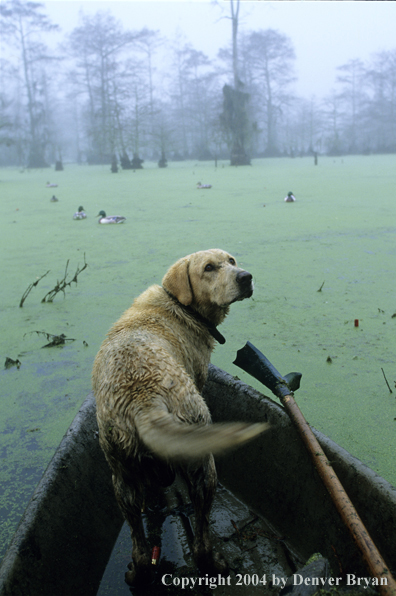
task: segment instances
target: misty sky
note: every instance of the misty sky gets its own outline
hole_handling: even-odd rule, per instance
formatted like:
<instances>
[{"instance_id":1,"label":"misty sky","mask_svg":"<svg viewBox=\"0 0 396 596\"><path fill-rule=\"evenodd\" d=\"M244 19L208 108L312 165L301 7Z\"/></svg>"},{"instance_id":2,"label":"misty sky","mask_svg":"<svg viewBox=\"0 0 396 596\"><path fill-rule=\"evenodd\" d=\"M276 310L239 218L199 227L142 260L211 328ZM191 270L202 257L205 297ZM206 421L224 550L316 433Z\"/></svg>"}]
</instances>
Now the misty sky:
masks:
<instances>
[{"instance_id":1,"label":"misty sky","mask_svg":"<svg viewBox=\"0 0 396 596\"><path fill-rule=\"evenodd\" d=\"M297 57L296 66L298 81L295 86L297 93L307 98L313 95L323 97L333 88L336 75L336 67L354 58L361 58L364 62L374 52L396 48L395 24L396 20L396 2L356 1L276 1L270 2L243 0L241 8L241 29L247 30L273 28L289 36L292 40ZM210 0L181 0L177 1L163 0L117 0L105 1L87 0L50 0L43 3L49 16L62 27L62 32L68 32L78 24L79 11L89 14L108 9L127 28L138 30L146 27L159 31L169 39L182 35L197 49L201 50L211 58L215 57L218 49L230 43L231 29L229 14L229 3L225 0L219 0L217 4Z\"/></svg>"}]
</instances>

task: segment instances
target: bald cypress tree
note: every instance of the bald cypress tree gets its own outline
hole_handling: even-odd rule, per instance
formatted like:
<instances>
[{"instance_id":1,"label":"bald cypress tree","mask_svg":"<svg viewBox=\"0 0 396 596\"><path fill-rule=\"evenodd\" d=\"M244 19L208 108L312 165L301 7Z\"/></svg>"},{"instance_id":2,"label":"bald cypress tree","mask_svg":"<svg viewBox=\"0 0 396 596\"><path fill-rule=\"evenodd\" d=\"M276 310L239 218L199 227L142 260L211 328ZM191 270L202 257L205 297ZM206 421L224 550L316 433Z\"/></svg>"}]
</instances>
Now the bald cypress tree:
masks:
<instances>
[{"instance_id":1,"label":"bald cypress tree","mask_svg":"<svg viewBox=\"0 0 396 596\"><path fill-rule=\"evenodd\" d=\"M45 105L43 99L44 92L43 85L43 70L48 61L55 59L48 52L47 48L41 41L45 33L58 29L58 25L52 23L41 11L44 5L34 2L23 2L19 0L8 0L0 4L0 14L2 18L0 24L0 33L12 45L17 48L21 61L21 77L26 97L26 111L28 123L27 139L28 143L28 167L33 168L49 167L45 159L45 153L47 138L45 127Z\"/></svg>"},{"instance_id":2,"label":"bald cypress tree","mask_svg":"<svg viewBox=\"0 0 396 596\"><path fill-rule=\"evenodd\" d=\"M230 161L231 165L250 165L250 160L245 151L245 146L248 135L248 130L249 124L246 109L246 104L249 100L249 94L234 89L228 85L224 85L223 90L223 111L220 117L221 124L226 133L228 139L231 152Z\"/></svg>"},{"instance_id":3,"label":"bald cypress tree","mask_svg":"<svg viewBox=\"0 0 396 596\"><path fill-rule=\"evenodd\" d=\"M234 86L224 85L223 90L223 111L220 117L220 121L227 138L231 153L230 161L231 165L250 165L250 159L246 153L246 144L249 132L249 123L246 109L246 105L249 100L249 95L243 91L243 85L239 75L238 46L238 32L239 18L240 0L230 0L232 31L232 58L233 80Z\"/></svg>"}]
</instances>

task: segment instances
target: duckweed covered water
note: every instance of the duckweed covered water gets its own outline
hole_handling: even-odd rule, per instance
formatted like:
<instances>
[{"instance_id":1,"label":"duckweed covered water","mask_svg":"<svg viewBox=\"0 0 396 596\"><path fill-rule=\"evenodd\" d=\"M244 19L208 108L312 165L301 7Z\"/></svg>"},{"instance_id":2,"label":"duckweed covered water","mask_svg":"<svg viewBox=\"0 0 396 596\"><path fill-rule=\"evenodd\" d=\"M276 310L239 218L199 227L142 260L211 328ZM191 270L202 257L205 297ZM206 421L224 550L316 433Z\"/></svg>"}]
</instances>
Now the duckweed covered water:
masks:
<instances>
[{"instance_id":1,"label":"duckweed covered water","mask_svg":"<svg viewBox=\"0 0 396 596\"><path fill-rule=\"evenodd\" d=\"M107 330L140 292L153 283L159 283L168 266L185 254L214 246L229 250L255 278L254 298L234 305L221 330L228 342L216 348L212 362L268 394L259 384L232 364L237 350L249 340L265 354L282 374L294 371L303 372L302 385L295 397L308 421L392 483L396 484L394 457L396 420L396 298L396 210L393 192L396 176L396 156L368 156L364 157L320 158L316 168L311 158L254 160L251 167L231 168L225 163L172 163L164 170L149 162L142 171L111 173L110 168L67 165L64 172L0 169L2 261L0 352L3 364L7 357L21 360L21 368L1 369L2 403L0 425L1 480L0 487L1 534L0 555L4 552L36 485L89 390L92 362ZM85 259L89 267L51 304L40 302L62 277L69 259L69 280ZM99 226L94 216L103 208L108 215L125 215L127 223L117 226ZM36 330L75 339L60 347L42 348L49 341ZM27 286L47 271L51 270L29 294L22 309L18 305ZM81 204L89 218L77 222L71 217ZM293 205L282 200L292 190L298 200ZM196 190L197 181L214 186L209 190ZM388 391L381 368L385 373L393 392ZM58 183L58 188L46 188L47 181ZM60 199L56 204L49 201L53 193Z\"/></svg>"}]
</instances>

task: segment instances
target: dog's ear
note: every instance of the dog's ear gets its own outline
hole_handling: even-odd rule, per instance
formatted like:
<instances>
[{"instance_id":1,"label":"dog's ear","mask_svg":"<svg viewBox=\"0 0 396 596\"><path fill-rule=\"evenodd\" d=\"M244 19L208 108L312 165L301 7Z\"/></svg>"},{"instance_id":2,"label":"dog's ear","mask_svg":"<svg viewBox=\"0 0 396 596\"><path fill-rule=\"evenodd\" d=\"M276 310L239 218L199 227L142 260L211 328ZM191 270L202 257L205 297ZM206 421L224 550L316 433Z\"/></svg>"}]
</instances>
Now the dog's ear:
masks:
<instances>
[{"instance_id":1,"label":"dog's ear","mask_svg":"<svg viewBox=\"0 0 396 596\"><path fill-rule=\"evenodd\" d=\"M191 288L188 269L189 269L189 258L182 258L173 265L170 268L163 278L162 283L163 287L170 293L177 298L180 303L186 306L190 305L193 299L192 289Z\"/></svg>"}]
</instances>

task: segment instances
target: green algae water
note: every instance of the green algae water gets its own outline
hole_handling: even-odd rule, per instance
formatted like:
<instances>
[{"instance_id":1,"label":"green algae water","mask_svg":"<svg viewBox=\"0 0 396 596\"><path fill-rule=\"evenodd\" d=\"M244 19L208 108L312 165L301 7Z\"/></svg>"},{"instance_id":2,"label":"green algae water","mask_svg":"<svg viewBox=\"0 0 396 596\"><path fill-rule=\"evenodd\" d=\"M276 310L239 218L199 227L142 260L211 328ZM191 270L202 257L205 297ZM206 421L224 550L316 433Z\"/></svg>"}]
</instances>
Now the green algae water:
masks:
<instances>
[{"instance_id":1,"label":"green algae water","mask_svg":"<svg viewBox=\"0 0 396 596\"><path fill-rule=\"evenodd\" d=\"M339 158L321 158L315 167L312 158L254 160L251 167L232 168L226 163L192 162L172 163L164 170L149 162L143 170L111 173L109 167L67 165L62 173L51 170L27 171L0 169L2 268L0 353L2 360L0 434L1 471L0 494L1 528L0 556L3 556L23 512L50 459L88 392L93 359L109 327L148 285L160 282L169 265L185 254L212 247L228 249L254 277L255 291L251 299L234 305L221 328L227 344L216 347L212 362L268 395L268 391L232 364L237 351L249 340L284 374L295 370L304 374L296 398L307 421L396 485L395 445L396 419L396 266L396 202L393 194L396 180L396 156L360 156ZM42 298L63 278L68 261L68 282L86 260L88 268L51 303L41 303ZM100 226L95 216L101 210L128 218L123 225ZM43 332L68 338L64 346L42 347L50 342ZM27 287L48 271L47 275L33 288L20 309L19 302ZM89 218L76 222L71 217L81 204ZM6 357L22 362L20 367L3 368ZM296 195L297 203L284 203L283 199L290 190ZM212 184L211 190L196 190L197 182ZM59 184L57 188L46 188L47 181ZM60 201L49 202L54 193ZM386 385L384 373L393 392Z\"/></svg>"}]
</instances>

